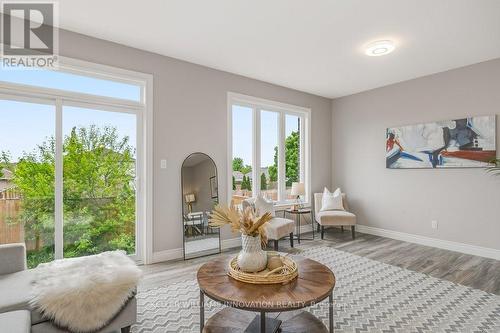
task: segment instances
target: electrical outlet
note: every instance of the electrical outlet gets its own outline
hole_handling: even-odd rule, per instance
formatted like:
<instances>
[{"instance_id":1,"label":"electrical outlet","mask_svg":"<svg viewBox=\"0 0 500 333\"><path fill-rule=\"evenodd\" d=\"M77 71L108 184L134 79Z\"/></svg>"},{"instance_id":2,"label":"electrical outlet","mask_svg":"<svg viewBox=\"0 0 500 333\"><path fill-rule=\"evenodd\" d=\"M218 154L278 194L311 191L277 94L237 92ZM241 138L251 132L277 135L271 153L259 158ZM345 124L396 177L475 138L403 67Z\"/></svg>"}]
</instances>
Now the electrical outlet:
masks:
<instances>
[{"instance_id":1,"label":"electrical outlet","mask_svg":"<svg viewBox=\"0 0 500 333\"><path fill-rule=\"evenodd\" d=\"M167 165L167 161L164 159L162 159L160 164L160 168L162 169L166 169Z\"/></svg>"},{"instance_id":2,"label":"electrical outlet","mask_svg":"<svg viewBox=\"0 0 500 333\"><path fill-rule=\"evenodd\" d=\"M431 224L432 229L438 229L438 222L437 220L433 220L432 219Z\"/></svg>"}]
</instances>

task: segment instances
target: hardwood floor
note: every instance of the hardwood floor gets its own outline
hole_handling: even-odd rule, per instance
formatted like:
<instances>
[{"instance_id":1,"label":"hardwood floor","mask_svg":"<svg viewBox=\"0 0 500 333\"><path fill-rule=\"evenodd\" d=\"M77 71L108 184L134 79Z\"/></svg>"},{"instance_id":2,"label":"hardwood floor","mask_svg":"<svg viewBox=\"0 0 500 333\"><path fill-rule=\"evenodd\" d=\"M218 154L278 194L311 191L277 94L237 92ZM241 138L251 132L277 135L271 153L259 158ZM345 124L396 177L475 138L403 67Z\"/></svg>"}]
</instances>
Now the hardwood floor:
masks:
<instances>
[{"instance_id":1,"label":"hardwood floor","mask_svg":"<svg viewBox=\"0 0 500 333\"><path fill-rule=\"evenodd\" d=\"M325 240L321 240L317 233L314 241L303 240L300 245L295 242L295 248L290 248L288 239L280 241L280 251L299 253L301 249L317 246L326 246L389 264L425 274L441 279L500 295L500 261L420 245L362 233L356 233L356 239L352 240L350 230L342 232L337 227L325 230ZM144 276L139 287L147 289L160 285L196 276L197 269L201 264L214 258L216 256L211 256L187 261L175 261L143 266ZM224 254L237 253L239 249L233 249L222 252ZM304 235L308 238L312 235Z\"/></svg>"}]
</instances>

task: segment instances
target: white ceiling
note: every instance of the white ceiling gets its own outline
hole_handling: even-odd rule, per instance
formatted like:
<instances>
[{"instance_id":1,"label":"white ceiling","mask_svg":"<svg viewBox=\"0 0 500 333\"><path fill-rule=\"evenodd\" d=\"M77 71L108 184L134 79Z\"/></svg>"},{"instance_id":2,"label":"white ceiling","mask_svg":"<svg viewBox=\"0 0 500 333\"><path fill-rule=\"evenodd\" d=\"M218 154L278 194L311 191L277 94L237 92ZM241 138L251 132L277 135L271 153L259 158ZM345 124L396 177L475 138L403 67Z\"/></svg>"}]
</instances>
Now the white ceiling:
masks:
<instances>
[{"instance_id":1,"label":"white ceiling","mask_svg":"<svg viewBox=\"0 0 500 333\"><path fill-rule=\"evenodd\" d=\"M458 67L500 57L500 0L147 0L73 0L60 2L60 26L70 30L222 70L331 98L342 96ZM376 39L393 39L398 47L393 53L382 57L368 57L363 54L363 45Z\"/></svg>"}]
</instances>

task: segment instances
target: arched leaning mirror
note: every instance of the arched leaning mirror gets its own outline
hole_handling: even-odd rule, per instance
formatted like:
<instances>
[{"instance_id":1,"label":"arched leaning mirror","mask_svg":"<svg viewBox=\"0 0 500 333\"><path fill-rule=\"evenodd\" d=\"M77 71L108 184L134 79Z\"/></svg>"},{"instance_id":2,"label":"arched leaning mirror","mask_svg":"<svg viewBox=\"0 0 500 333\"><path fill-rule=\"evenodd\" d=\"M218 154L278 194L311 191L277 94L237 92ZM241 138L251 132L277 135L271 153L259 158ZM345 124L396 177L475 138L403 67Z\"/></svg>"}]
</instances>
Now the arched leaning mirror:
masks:
<instances>
[{"instance_id":1,"label":"arched leaning mirror","mask_svg":"<svg viewBox=\"0 0 500 333\"><path fill-rule=\"evenodd\" d=\"M219 228L213 228L208 225L209 214L218 202L218 178L216 165L210 156L203 153L192 153L183 162L181 171L182 201L183 240L184 248L184 259L189 259L202 256L220 253L220 232Z\"/></svg>"}]
</instances>

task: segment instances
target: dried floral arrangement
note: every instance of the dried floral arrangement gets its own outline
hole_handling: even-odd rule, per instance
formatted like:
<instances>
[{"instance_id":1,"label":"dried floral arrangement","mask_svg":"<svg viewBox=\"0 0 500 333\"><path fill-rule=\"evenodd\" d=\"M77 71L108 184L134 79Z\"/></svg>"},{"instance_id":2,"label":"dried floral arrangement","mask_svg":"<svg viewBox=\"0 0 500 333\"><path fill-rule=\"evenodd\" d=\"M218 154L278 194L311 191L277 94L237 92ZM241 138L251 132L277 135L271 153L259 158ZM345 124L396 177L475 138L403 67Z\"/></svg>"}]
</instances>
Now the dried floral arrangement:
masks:
<instances>
[{"instance_id":1,"label":"dried floral arrangement","mask_svg":"<svg viewBox=\"0 0 500 333\"><path fill-rule=\"evenodd\" d=\"M240 232L245 235L255 237L259 235L261 236L261 241L263 244L267 243L267 238L263 226L272 219L272 215L268 212L257 218L250 207L248 207L242 212L233 206L228 207L221 205L217 205L210 215L209 224L212 227L220 227L224 225L230 225L233 232Z\"/></svg>"}]
</instances>

